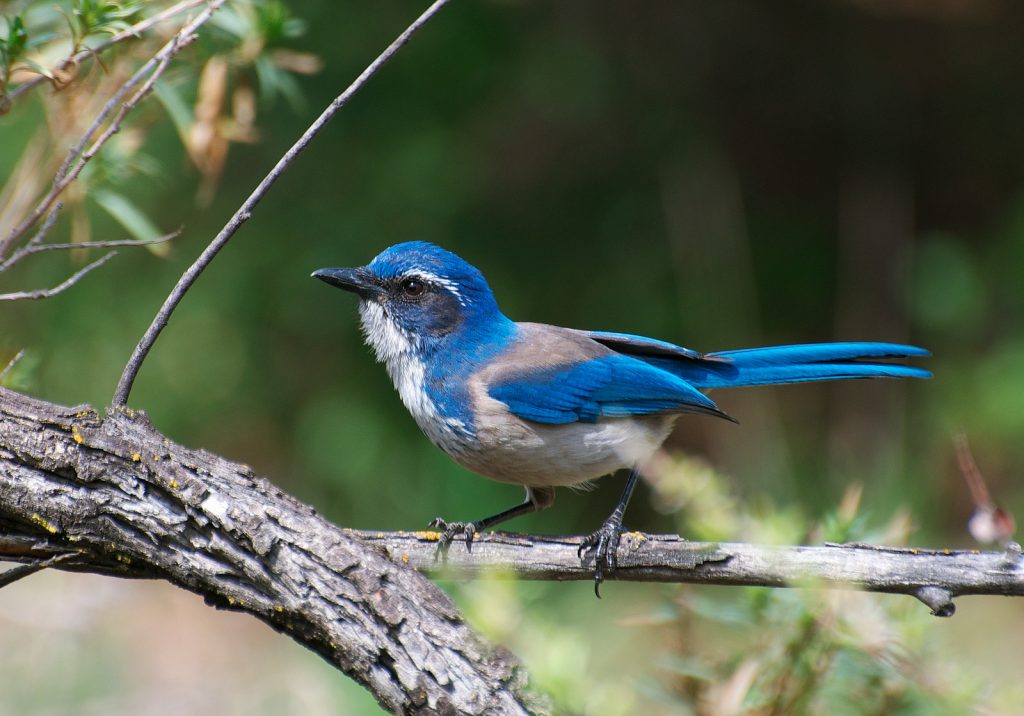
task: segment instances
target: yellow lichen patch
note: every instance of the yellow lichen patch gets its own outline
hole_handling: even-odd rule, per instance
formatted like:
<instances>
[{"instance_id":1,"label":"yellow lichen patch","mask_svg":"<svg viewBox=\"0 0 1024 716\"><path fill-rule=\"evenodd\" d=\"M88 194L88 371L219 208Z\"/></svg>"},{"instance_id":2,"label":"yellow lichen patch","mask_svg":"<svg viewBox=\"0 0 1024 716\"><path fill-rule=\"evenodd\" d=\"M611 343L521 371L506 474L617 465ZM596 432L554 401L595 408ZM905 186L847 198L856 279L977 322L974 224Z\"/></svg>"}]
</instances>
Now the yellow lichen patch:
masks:
<instances>
[{"instance_id":1,"label":"yellow lichen patch","mask_svg":"<svg viewBox=\"0 0 1024 716\"><path fill-rule=\"evenodd\" d=\"M408 563L410 558L408 554L403 554L401 558L403 562L407 564Z\"/></svg>"},{"instance_id":2,"label":"yellow lichen patch","mask_svg":"<svg viewBox=\"0 0 1024 716\"><path fill-rule=\"evenodd\" d=\"M116 554L115 557L116 560L126 565L130 565L132 563L132 559L129 556L121 554Z\"/></svg>"},{"instance_id":3,"label":"yellow lichen patch","mask_svg":"<svg viewBox=\"0 0 1024 716\"><path fill-rule=\"evenodd\" d=\"M284 611L284 607L280 605L276 605L274 608L277 613L281 613Z\"/></svg>"},{"instance_id":4,"label":"yellow lichen patch","mask_svg":"<svg viewBox=\"0 0 1024 716\"><path fill-rule=\"evenodd\" d=\"M74 441L78 444L83 444L84 440L78 430L77 426L72 426L72 437Z\"/></svg>"},{"instance_id":5,"label":"yellow lichen patch","mask_svg":"<svg viewBox=\"0 0 1024 716\"><path fill-rule=\"evenodd\" d=\"M175 479L171 479L169 483L170 487L173 489L178 489L179 485L179 484Z\"/></svg>"},{"instance_id":6,"label":"yellow lichen patch","mask_svg":"<svg viewBox=\"0 0 1024 716\"><path fill-rule=\"evenodd\" d=\"M433 531L417 531L413 533L415 537L420 540L433 541L438 541L441 537L441 533Z\"/></svg>"},{"instance_id":7,"label":"yellow lichen patch","mask_svg":"<svg viewBox=\"0 0 1024 716\"><path fill-rule=\"evenodd\" d=\"M623 534L624 537L628 537L635 540L640 542L647 541L648 537L642 533L637 531L631 531Z\"/></svg>"},{"instance_id":8,"label":"yellow lichen patch","mask_svg":"<svg viewBox=\"0 0 1024 716\"><path fill-rule=\"evenodd\" d=\"M233 597L229 596L227 598L227 603L231 606L235 606L236 602L236 601Z\"/></svg>"},{"instance_id":9,"label":"yellow lichen patch","mask_svg":"<svg viewBox=\"0 0 1024 716\"><path fill-rule=\"evenodd\" d=\"M137 452L131 454L131 458L133 462L140 462L141 460L141 454Z\"/></svg>"},{"instance_id":10,"label":"yellow lichen patch","mask_svg":"<svg viewBox=\"0 0 1024 716\"><path fill-rule=\"evenodd\" d=\"M46 520L36 513L33 513L31 517L33 522L51 534L55 534L59 532L58 528Z\"/></svg>"}]
</instances>

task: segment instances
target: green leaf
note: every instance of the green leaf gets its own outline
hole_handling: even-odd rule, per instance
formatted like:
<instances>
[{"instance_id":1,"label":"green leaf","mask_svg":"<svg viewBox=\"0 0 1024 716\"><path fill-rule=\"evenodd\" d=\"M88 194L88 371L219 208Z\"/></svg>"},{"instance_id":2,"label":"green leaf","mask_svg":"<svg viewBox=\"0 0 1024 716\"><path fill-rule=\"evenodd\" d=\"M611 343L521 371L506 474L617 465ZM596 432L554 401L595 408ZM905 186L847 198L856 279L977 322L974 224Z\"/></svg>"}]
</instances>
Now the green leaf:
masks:
<instances>
[{"instance_id":1,"label":"green leaf","mask_svg":"<svg viewBox=\"0 0 1024 716\"><path fill-rule=\"evenodd\" d=\"M9 71L11 66L20 59L28 44L28 37L21 16L7 17L7 31L6 36L0 39L0 61L5 71Z\"/></svg>"},{"instance_id":2,"label":"green leaf","mask_svg":"<svg viewBox=\"0 0 1024 716\"><path fill-rule=\"evenodd\" d=\"M23 63L39 74L50 80L56 79L50 69L32 60L24 59Z\"/></svg>"},{"instance_id":3,"label":"green leaf","mask_svg":"<svg viewBox=\"0 0 1024 716\"><path fill-rule=\"evenodd\" d=\"M183 144L187 142L188 134L193 123L193 116L187 104L176 87L164 82L158 82L154 89L155 95L169 115L176 129Z\"/></svg>"},{"instance_id":4,"label":"green leaf","mask_svg":"<svg viewBox=\"0 0 1024 716\"><path fill-rule=\"evenodd\" d=\"M151 220L127 198L120 194L106 189L98 189L93 191L92 198L111 216L120 224L135 238L139 240L151 240L159 238L162 234ZM147 248L157 255L165 256L170 246L165 243L148 245Z\"/></svg>"}]
</instances>

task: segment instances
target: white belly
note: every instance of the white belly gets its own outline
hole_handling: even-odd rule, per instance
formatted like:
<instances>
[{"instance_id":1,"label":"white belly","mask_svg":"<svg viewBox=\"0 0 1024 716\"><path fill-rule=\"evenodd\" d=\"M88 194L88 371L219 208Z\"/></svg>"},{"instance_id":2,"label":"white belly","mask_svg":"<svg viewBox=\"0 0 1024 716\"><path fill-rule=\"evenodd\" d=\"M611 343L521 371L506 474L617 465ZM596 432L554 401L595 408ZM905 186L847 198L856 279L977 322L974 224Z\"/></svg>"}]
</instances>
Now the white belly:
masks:
<instances>
[{"instance_id":1,"label":"white belly","mask_svg":"<svg viewBox=\"0 0 1024 716\"><path fill-rule=\"evenodd\" d=\"M498 481L535 487L576 485L621 469L644 464L665 440L672 429L676 416L653 416L606 419L596 423L541 424L520 420L503 409L490 414L478 414L475 444L471 449L452 455L458 462L469 469Z\"/></svg>"}]
</instances>

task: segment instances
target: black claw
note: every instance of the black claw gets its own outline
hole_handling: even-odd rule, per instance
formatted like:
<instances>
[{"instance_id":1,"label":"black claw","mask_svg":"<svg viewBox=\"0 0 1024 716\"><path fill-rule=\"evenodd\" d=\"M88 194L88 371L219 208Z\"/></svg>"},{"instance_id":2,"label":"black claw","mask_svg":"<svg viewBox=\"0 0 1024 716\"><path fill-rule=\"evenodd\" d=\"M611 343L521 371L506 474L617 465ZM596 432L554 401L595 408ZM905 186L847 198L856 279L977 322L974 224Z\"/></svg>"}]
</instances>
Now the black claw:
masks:
<instances>
[{"instance_id":1,"label":"black claw","mask_svg":"<svg viewBox=\"0 0 1024 716\"><path fill-rule=\"evenodd\" d=\"M617 567L617 552L623 531L623 527L620 523L612 521L606 521L599 530L583 539L577 551L578 557L585 566L590 555L593 554L594 562L594 577L595 595L600 598L600 586L603 582L606 574L613 574Z\"/></svg>"},{"instance_id":2,"label":"black claw","mask_svg":"<svg viewBox=\"0 0 1024 716\"><path fill-rule=\"evenodd\" d=\"M464 534L467 550L471 552L473 541L477 533L477 528L474 522L455 522L449 523L441 517L437 517L430 522L428 526L440 530L441 534L435 554L435 562L440 555L446 563L449 549L455 537L460 534Z\"/></svg>"}]
</instances>

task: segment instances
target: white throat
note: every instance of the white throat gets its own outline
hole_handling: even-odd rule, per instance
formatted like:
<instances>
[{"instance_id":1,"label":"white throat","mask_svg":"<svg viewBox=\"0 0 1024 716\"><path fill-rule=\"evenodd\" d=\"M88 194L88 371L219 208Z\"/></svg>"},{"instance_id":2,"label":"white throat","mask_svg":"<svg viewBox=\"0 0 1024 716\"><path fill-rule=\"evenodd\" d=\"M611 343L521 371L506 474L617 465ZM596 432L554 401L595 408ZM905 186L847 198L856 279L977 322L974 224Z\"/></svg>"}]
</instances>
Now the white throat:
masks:
<instances>
[{"instance_id":1,"label":"white throat","mask_svg":"<svg viewBox=\"0 0 1024 716\"><path fill-rule=\"evenodd\" d=\"M379 361L385 364L388 373L406 407L418 422L436 412L424 389L425 365L416 352L416 338L390 318L378 302L361 300L359 309L365 340L373 349Z\"/></svg>"},{"instance_id":2,"label":"white throat","mask_svg":"<svg viewBox=\"0 0 1024 716\"><path fill-rule=\"evenodd\" d=\"M419 341L417 337L405 330L389 317L381 305L376 302L363 300L359 307L362 327L366 341L373 349L379 361L385 364L387 371L405 406L427 437L444 449L448 449L452 439L452 431L465 428L462 421L454 418L442 416L426 391L425 379L426 367L419 353Z\"/></svg>"},{"instance_id":3,"label":"white throat","mask_svg":"<svg viewBox=\"0 0 1024 716\"><path fill-rule=\"evenodd\" d=\"M373 349L379 361L384 363L393 380L397 380L394 372L401 364L410 359L419 360L415 354L416 340L414 336L402 328L390 318L379 303L371 300L360 300L359 307L362 328L366 341Z\"/></svg>"}]
</instances>

